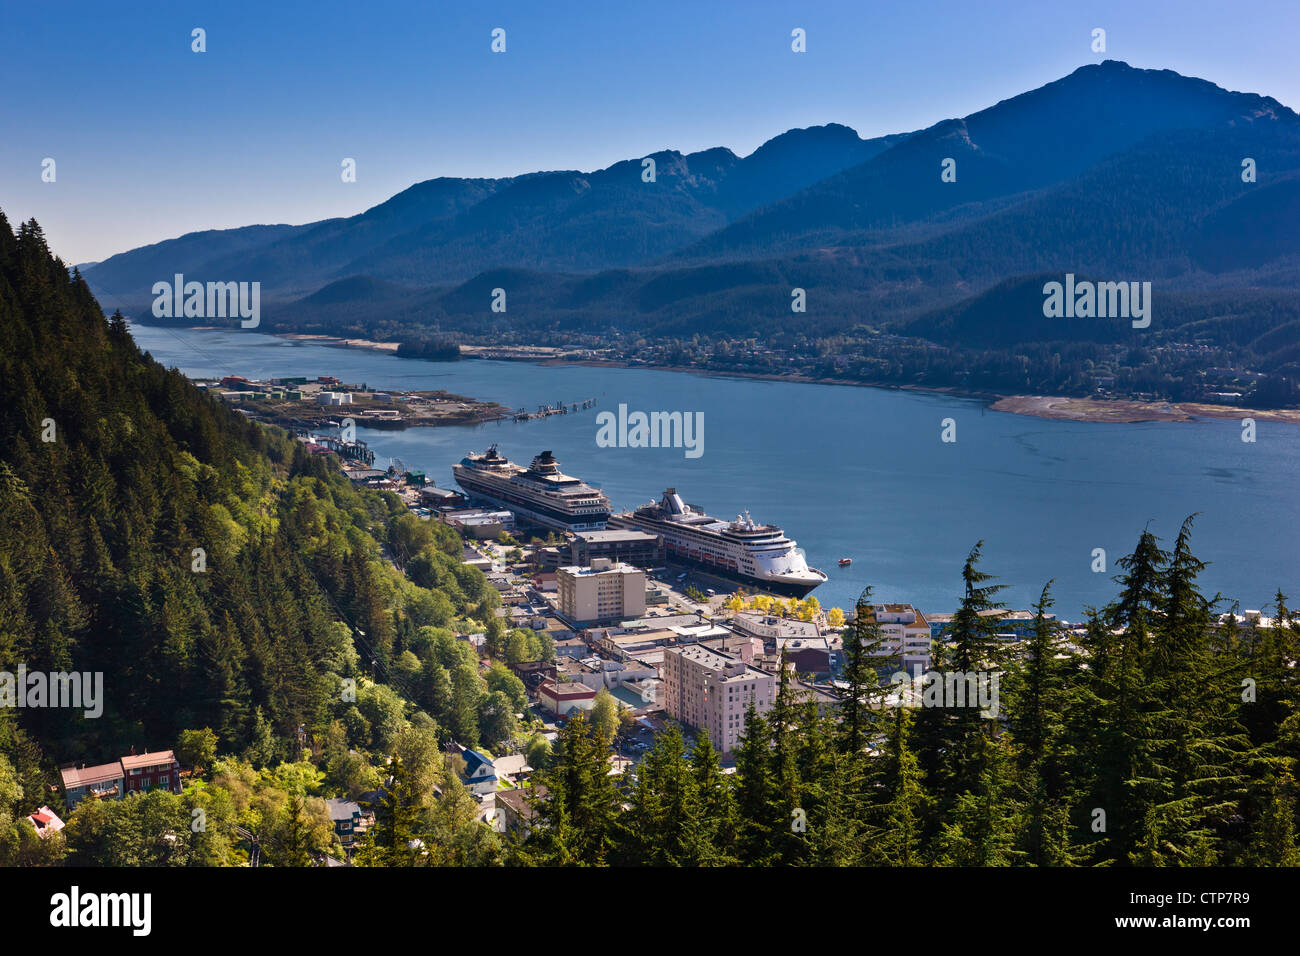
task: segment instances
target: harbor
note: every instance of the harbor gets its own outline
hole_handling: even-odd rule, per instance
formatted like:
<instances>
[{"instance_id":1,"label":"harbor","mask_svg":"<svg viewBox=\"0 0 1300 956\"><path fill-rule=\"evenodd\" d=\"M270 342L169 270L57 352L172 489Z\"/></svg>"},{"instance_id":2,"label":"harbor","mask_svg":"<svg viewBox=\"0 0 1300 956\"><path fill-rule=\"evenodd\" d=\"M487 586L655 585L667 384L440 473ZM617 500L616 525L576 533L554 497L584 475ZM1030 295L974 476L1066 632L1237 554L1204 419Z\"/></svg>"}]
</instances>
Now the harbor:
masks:
<instances>
[{"instance_id":1,"label":"harbor","mask_svg":"<svg viewBox=\"0 0 1300 956\"><path fill-rule=\"evenodd\" d=\"M461 426L508 420L517 423L576 413L594 407L595 398L539 405L534 412L524 408L507 408L494 401L482 401L443 390L423 390L371 387L367 382L348 383L333 375L303 376L282 376L259 379L232 374L214 378L193 378L195 385L215 395L248 417L299 432L312 429L340 428L343 418L365 427L396 430L414 427Z\"/></svg>"},{"instance_id":2,"label":"harbor","mask_svg":"<svg viewBox=\"0 0 1300 956\"><path fill-rule=\"evenodd\" d=\"M454 489L451 465L497 441L506 456L524 465L543 448L607 496L615 512L634 510L671 486L715 516L732 517L743 511L786 529L828 579L813 592L824 605L850 607L867 584L880 601L910 601L927 608L951 607L960 590L960 557L983 538L986 569L1009 587L999 597L1015 608L1030 606L1048 578L1054 578L1058 613L1071 621L1111 599L1115 559L1130 552L1148 521L1167 548L1183 518L1198 511L1197 538L1209 565L1201 578L1207 589L1233 595L1247 607L1267 606L1275 589L1300 576L1300 552L1286 544L1300 534L1300 509L1288 462L1300 453L1300 430L1261 420L1258 443L1245 445L1237 422L1098 424L1029 418L990 410L976 400L915 392L729 378L653 370L482 360L434 364L381 352L288 341L255 332L133 329L132 333L155 357L195 378L218 379L231 371L262 380L327 371L349 383L382 383L397 391L437 391L494 400L509 410L555 404L560 396L593 397L598 408L705 409L710 440L704 457L684 460L680 448L600 448L594 412L551 416L517 424L508 419L465 426L386 429L357 421L356 439L368 442L383 467L394 456L444 489ZM1247 533L1265 512L1279 533L1264 546ZM942 419L955 419L957 442L940 441ZM1093 548L1106 549L1107 570L1093 572ZM1076 503L1066 512L1053 506L1065 487ZM1261 545L1270 575L1258 575Z\"/></svg>"}]
</instances>

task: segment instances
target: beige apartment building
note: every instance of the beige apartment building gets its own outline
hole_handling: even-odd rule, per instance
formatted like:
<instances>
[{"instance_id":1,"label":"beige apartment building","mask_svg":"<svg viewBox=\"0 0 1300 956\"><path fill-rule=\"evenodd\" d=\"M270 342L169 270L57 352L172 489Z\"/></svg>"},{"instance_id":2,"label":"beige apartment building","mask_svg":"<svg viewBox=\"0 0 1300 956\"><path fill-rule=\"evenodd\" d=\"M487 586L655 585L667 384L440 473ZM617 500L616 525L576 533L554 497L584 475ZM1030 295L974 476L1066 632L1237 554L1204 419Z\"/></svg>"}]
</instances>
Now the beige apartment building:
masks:
<instances>
[{"instance_id":1,"label":"beige apartment building","mask_svg":"<svg viewBox=\"0 0 1300 956\"><path fill-rule=\"evenodd\" d=\"M929 623L921 612L909 604L875 604L872 608L883 639L881 657L896 658L904 671L912 675L917 669L923 673L929 669L931 656L931 631Z\"/></svg>"},{"instance_id":2,"label":"beige apartment building","mask_svg":"<svg viewBox=\"0 0 1300 956\"><path fill-rule=\"evenodd\" d=\"M723 654L697 644L664 648L662 669L663 689L662 702L669 716L707 735L720 753L728 755L735 749L744 733L746 713L751 700L757 713L764 714L773 706L775 691L775 676L751 667L738 658Z\"/></svg>"},{"instance_id":3,"label":"beige apartment building","mask_svg":"<svg viewBox=\"0 0 1300 956\"><path fill-rule=\"evenodd\" d=\"M556 573L558 606L559 613L575 626L580 626L624 620L644 616L646 609L646 572L626 564L614 562L607 558L595 558L590 567L571 566L559 568Z\"/></svg>"}]
</instances>

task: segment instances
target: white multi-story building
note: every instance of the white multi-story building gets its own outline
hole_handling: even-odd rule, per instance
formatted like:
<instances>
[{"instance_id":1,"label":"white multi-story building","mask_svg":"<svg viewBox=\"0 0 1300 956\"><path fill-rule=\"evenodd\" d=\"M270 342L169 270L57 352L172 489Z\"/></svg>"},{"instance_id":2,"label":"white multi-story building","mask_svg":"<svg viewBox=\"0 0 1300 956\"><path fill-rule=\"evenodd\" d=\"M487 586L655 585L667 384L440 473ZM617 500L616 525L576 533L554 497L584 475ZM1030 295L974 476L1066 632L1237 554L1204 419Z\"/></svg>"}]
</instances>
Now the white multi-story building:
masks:
<instances>
[{"instance_id":1,"label":"white multi-story building","mask_svg":"<svg viewBox=\"0 0 1300 956\"><path fill-rule=\"evenodd\" d=\"M884 640L877 654L882 657L898 657L904 670L911 675L918 666L923 673L929 669L931 657L931 631L929 623L921 612L909 604L875 604L872 609ZM844 639L850 639L847 631Z\"/></svg>"},{"instance_id":2,"label":"white multi-story building","mask_svg":"<svg viewBox=\"0 0 1300 956\"><path fill-rule=\"evenodd\" d=\"M669 716L709 736L715 748L724 755L731 753L744 735L746 714L751 702L756 712L762 715L772 708L775 694L775 679L773 675L751 667L738 658L723 654L700 645L664 648L662 670L662 702Z\"/></svg>"},{"instance_id":3,"label":"white multi-story building","mask_svg":"<svg viewBox=\"0 0 1300 956\"><path fill-rule=\"evenodd\" d=\"M626 564L613 562L607 558L595 558L590 567L569 566L559 568L556 573L558 610L569 622L578 626L641 617L646 611L645 591L646 579L645 572Z\"/></svg>"}]
</instances>

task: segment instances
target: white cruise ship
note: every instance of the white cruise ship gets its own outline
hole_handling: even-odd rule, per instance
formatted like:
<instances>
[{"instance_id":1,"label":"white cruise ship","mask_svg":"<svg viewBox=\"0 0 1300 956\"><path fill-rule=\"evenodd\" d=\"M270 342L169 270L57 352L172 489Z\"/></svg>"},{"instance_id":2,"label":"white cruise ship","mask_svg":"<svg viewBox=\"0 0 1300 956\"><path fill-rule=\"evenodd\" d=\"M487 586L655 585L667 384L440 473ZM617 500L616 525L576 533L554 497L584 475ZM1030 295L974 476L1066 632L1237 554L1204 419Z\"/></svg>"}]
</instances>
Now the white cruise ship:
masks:
<instances>
[{"instance_id":1,"label":"white cruise ship","mask_svg":"<svg viewBox=\"0 0 1300 956\"><path fill-rule=\"evenodd\" d=\"M763 590L801 597L827 580L826 573L808 566L803 551L775 525L756 524L746 513L729 522L710 517L697 507L686 505L673 488L668 488L658 504L653 502L632 512L612 516L609 520L610 527L635 529L662 535L668 555L678 561L702 567L709 572L756 585Z\"/></svg>"},{"instance_id":2,"label":"white cruise ship","mask_svg":"<svg viewBox=\"0 0 1300 956\"><path fill-rule=\"evenodd\" d=\"M494 443L485 454L470 454L452 468L454 478L472 502L484 503L511 511L524 522L562 531L604 530L611 511L609 499L597 489L576 478L563 474L551 451L544 451L533 459L530 467L526 469L500 455Z\"/></svg>"}]
</instances>

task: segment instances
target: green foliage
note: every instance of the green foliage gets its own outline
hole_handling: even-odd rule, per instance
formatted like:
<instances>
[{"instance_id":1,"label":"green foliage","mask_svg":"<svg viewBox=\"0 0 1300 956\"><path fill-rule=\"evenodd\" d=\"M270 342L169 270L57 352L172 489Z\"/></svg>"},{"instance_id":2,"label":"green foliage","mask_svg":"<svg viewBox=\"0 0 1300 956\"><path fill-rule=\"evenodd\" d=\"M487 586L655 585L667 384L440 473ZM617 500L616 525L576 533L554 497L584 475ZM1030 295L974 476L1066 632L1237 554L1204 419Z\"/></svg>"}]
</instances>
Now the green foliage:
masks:
<instances>
[{"instance_id":1,"label":"green foliage","mask_svg":"<svg viewBox=\"0 0 1300 956\"><path fill-rule=\"evenodd\" d=\"M590 715L590 719L596 731L607 747L613 744L620 723L619 704L606 687L602 686L597 692Z\"/></svg>"},{"instance_id":2,"label":"green foliage","mask_svg":"<svg viewBox=\"0 0 1300 956\"><path fill-rule=\"evenodd\" d=\"M50 255L38 225L28 222L14 235L0 220L0 456L0 667L103 672L105 686L118 688L103 719L85 722L64 709L32 709L0 722L0 753L21 761L37 795L57 762L100 762L141 741L176 742L185 763L206 771L215 757L215 742L263 767L296 758L301 739L341 721L351 747L383 750L410 717L413 704L434 707L404 643L421 628L489 615L500 599L479 570L459 564L460 542L450 528L416 519L394 498L356 489L332 466L280 431L252 424L136 349L120 316L106 321L80 277ZM476 712L482 683L460 674L462 716ZM342 679L362 679L355 704L340 693ZM22 752L39 741L48 754ZM382 558L385 545L399 568Z\"/></svg>"},{"instance_id":3,"label":"green foliage","mask_svg":"<svg viewBox=\"0 0 1300 956\"><path fill-rule=\"evenodd\" d=\"M179 735L176 750L177 757L182 766L192 768L197 774L210 769L216 759L218 742L217 734L210 728L204 728L200 730L183 730Z\"/></svg>"}]
</instances>

